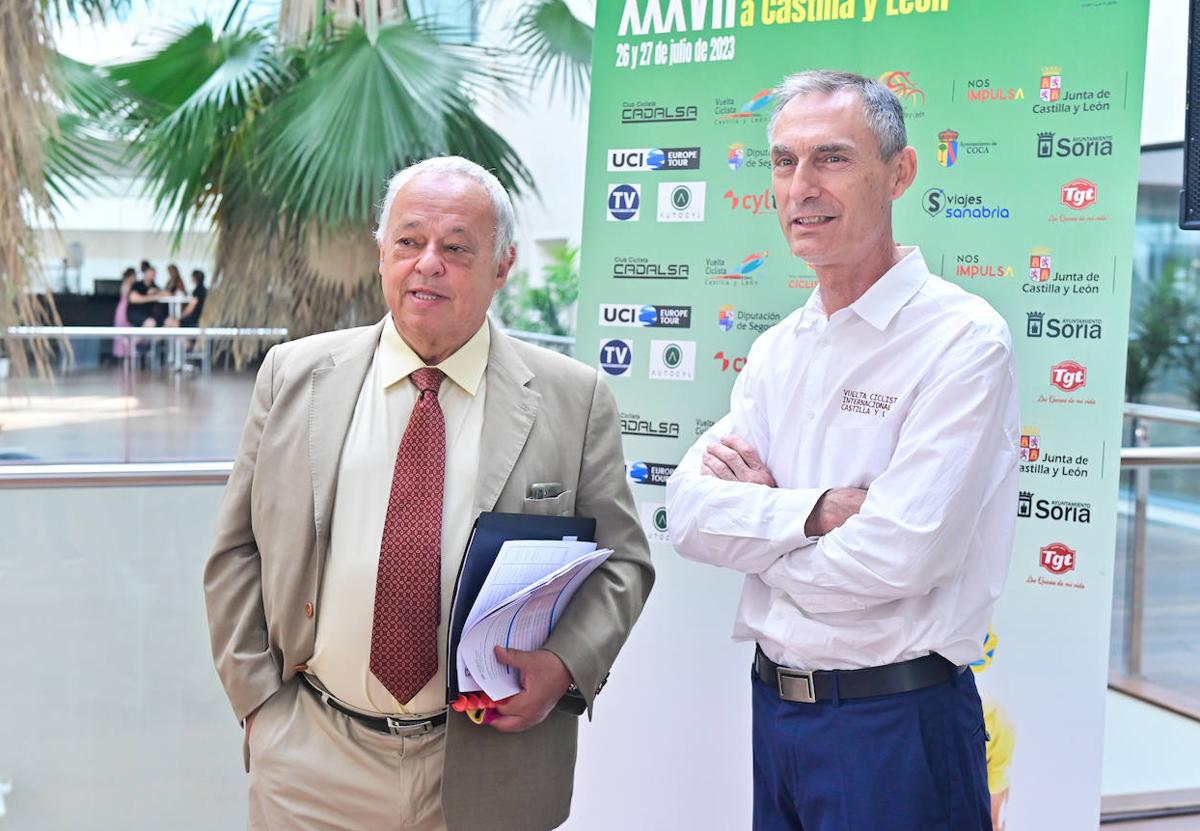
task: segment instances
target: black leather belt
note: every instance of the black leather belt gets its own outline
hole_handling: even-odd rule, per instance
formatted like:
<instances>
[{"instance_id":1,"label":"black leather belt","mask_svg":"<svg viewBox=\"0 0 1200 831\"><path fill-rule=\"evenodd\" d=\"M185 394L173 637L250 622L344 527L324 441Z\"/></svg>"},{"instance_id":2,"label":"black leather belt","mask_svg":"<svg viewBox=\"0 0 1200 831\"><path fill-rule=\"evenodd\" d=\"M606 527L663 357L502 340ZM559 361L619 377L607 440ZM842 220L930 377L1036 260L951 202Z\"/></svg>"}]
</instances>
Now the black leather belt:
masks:
<instances>
[{"instance_id":1,"label":"black leather belt","mask_svg":"<svg viewBox=\"0 0 1200 831\"><path fill-rule=\"evenodd\" d=\"M326 705L367 727L378 732L396 735L415 735L418 729L424 727L426 732L446 723L447 715L445 711L428 718L412 719L384 716L373 716L356 711L342 704L330 694L320 688L304 673L300 673L304 686Z\"/></svg>"},{"instance_id":2,"label":"black leather belt","mask_svg":"<svg viewBox=\"0 0 1200 831\"><path fill-rule=\"evenodd\" d=\"M809 703L833 700L835 677L838 697L842 699L854 699L908 692L932 686L950 680L961 670L948 660L934 653L907 661L876 667L853 670L821 671L807 671L794 669L774 663L758 648L755 655L754 668L757 677L778 693L784 700Z\"/></svg>"}]
</instances>

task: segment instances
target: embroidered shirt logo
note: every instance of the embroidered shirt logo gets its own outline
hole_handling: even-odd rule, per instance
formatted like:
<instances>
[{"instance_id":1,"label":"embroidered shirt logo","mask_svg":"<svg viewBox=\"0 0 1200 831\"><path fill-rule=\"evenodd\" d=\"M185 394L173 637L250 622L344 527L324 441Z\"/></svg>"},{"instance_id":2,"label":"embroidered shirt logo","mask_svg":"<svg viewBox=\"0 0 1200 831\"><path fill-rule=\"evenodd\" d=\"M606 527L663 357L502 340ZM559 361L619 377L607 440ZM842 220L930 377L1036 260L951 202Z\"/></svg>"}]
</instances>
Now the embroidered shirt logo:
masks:
<instances>
[{"instance_id":1,"label":"embroidered shirt logo","mask_svg":"<svg viewBox=\"0 0 1200 831\"><path fill-rule=\"evenodd\" d=\"M889 413L893 405L897 400L897 396L888 395L844 388L841 406L841 411L864 414L882 418Z\"/></svg>"}]
</instances>

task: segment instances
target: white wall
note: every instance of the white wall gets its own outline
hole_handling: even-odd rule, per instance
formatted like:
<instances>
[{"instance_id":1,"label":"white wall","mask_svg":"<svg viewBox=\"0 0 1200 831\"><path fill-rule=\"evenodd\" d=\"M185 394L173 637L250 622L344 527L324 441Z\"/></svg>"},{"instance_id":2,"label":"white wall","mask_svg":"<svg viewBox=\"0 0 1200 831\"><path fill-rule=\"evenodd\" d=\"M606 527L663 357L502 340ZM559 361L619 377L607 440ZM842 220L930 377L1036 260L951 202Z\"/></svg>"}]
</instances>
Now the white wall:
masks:
<instances>
[{"instance_id":1,"label":"white wall","mask_svg":"<svg viewBox=\"0 0 1200 831\"><path fill-rule=\"evenodd\" d=\"M1184 137L1184 109L1186 98L1186 74L1188 7L1187 0L1150 0L1147 59L1141 141L1143 145L1182 141Z\"/></svg>"}]
</instances>

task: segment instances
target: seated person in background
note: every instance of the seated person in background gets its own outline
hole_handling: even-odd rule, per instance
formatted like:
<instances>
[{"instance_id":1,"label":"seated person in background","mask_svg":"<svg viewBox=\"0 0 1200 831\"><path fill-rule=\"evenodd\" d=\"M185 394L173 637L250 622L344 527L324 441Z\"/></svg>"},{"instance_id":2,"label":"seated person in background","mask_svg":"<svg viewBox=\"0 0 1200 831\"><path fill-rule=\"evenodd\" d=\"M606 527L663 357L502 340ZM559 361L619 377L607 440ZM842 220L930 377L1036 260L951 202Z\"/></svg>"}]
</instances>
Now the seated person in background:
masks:
<instances>
[{"instance_id":1,"label":"seated person in background","mask_svg":"<svg viewBox=\"0 0 1200 831\"><path fill-rule=\"evenodd\" d=\"M204 284L206 276L202 270L196 269L191 274L193 285L192 298L182 311L179 325L185 327L198 327L208 291Z\"/></svg>"},{"instance_id":2,"label":"seated person in background","mask_svg":"<svg viewBox=\"0 0 1200 831\"><path fill-rule=\"evenodd\" d=\"M157 301L158 297L166 295L156 284L156 271L148 262L142 261L142 279L133 283L129 291L127 315L131 325L149 328L168 324L167 317L168 311L165 305ZM172 321L170 325L178 325Z\"/></svg>"},{"instance_id":3,"label":"seated person in background","mask_svg":"<svg viewBox=\"0 0 1200 831\"><path fill-rule=\"evenodd\" d=\"M167 267L169 277L165 289L166 294L170 295L183 294L187 293L186 286L181 276L178 266L172 262Z\"/></svg>"},{"instance_id":4,"label":"seated person in background","mask_svg":"<svg viewBox=\"0 0 1200 831\"><path fill-rule=\"evenodd\" d=\"M129 327L131 323L128 317L129 295L132 287L136 280L137 274L135 268L129 267L123 273L120 288L120 298L114 314L114 325L120 327ZM113 357L118 358L123 358L132 354L132 344L131 339L124 337L119 337L113 340Z\"/></svg>"}]
</instances>

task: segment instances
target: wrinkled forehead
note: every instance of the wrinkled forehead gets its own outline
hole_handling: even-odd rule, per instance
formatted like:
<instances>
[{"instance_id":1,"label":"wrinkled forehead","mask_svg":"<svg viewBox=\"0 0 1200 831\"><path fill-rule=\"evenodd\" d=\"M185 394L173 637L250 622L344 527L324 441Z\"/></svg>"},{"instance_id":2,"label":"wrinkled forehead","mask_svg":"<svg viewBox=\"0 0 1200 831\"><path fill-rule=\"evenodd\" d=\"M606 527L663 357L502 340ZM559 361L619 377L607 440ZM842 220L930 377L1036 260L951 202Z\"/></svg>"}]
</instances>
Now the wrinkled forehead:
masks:
<instances>
[{"instance_id":1,"label":"wrinkled forehead","mask_svg":"<svg viewBox=\"0 0 1200 831\"><path fill-rule=\"evenodd\" d=\"M477 237L489 237L494 234L496 221L490 198L482 185L469 177L460 174L432 173L419 174L396 193L389 218L389 232L405 228L420 228L447 233L459 233Z\"/></svg>"},{"instance_id":2,"label":"wrinkled forehead","mask_svg":"<svg viewBox=\"0 0 1200 831\"><path fill-rule=\"evenodd\" d=\"M874 136L867 122L863 99L852 89L841 89L830 93L816 91L797 95L785 104L771 124L769 139L772 145L792 145L798 142L806 146L834 143L841 144L860 144L868 139L874 142Z\"/></svg>"}]
</instances>

